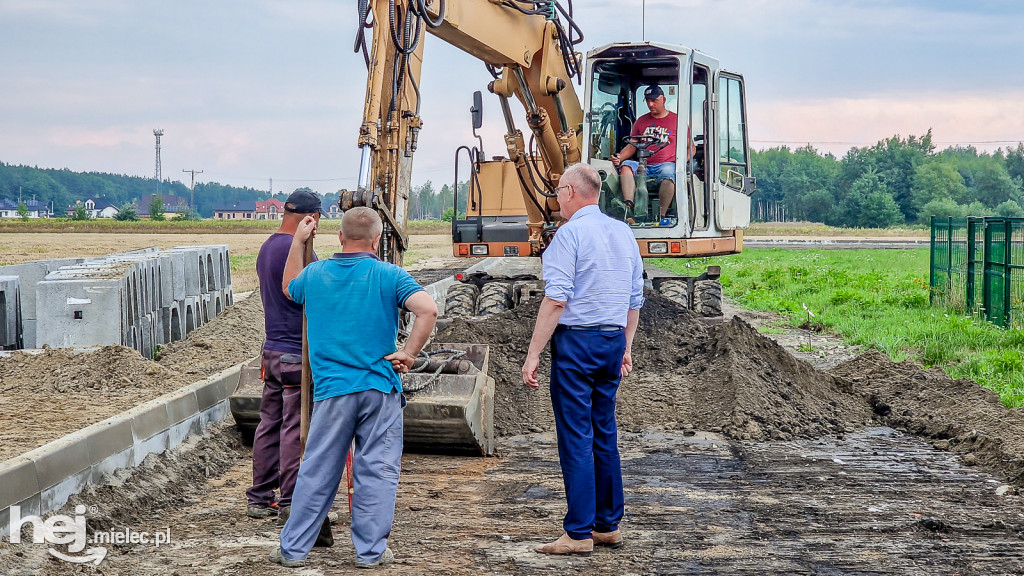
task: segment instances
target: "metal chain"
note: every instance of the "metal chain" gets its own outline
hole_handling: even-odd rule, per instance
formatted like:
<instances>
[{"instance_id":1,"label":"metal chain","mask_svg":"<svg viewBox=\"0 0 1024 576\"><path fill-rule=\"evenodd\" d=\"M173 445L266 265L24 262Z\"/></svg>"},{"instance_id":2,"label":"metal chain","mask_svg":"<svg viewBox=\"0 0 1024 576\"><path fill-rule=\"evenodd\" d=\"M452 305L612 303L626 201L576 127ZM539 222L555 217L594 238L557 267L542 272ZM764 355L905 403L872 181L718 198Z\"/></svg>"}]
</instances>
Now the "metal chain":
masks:
<instances>
[{"instance_id":1,"label":"metal chain","mask_svg":"<svg viewBox=\"0 0 1024 576\"><path fill-rule=\"evenodd\" d=\"M410 368L409 373L419 373L425 370L429 362L431 356L442 354L452 354L452 356L445 360L428 380L422 384L416 385L407 385L403 384L403 392L411 393L419 391L425 388L437 380L444 368L452 361L460 358L466 354L466 350L441 349L429 352L425 352L421 350L418 356L424 358L424 362L417 367Z\"/></svg>"}]
</instances>

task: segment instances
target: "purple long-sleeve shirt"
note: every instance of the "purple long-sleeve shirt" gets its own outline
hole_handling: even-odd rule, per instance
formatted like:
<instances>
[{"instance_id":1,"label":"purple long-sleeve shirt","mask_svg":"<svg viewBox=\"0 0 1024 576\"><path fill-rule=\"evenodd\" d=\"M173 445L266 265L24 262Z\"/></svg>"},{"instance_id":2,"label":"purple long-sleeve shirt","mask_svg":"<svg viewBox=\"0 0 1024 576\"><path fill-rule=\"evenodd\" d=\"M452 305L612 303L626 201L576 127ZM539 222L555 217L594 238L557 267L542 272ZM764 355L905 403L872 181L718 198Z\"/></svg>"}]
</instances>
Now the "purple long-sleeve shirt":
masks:
<instances>
[{"instance_id":1,"label":"purple long-sleeve shirt","mask_svg":"<svg viewBox=\"0 0 1024 576\"><path fill-rule=\"evenodd\" d=\"M293 236L285 233L275 233L264 242L257 257L256 267L259 280L261 297L265 314L265 339L264 349L287 353L300 354L302 350L302 321L303 307L287 298L282 291L283 274Z\"/></svg>"}]
</instances>

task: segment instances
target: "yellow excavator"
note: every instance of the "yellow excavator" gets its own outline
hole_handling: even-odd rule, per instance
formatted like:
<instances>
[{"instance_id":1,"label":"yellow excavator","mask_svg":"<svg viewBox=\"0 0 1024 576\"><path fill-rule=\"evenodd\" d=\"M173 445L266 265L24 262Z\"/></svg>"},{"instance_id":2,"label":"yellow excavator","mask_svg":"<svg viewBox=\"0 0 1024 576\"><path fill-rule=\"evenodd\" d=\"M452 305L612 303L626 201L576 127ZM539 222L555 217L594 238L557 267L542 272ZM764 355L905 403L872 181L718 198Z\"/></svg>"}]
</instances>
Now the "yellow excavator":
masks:
<instances>
[{"instance_id":1,"label":"yellow excavator","mask_svg":"<svg viewBox=\"0 0 1024 576\"><path fill-rule=\"evenodd\" d=\"M455 153L456 191L462 165L469 185L464 197L456 197L456 214L452 222L453 253L458 257L538 257L562 220L554 191L566 166L585 160L602 175L600 210L631 225L644 258L694 257L738 253L742 248L742 230L749 225L750 199L755 185L750 166L743 76L722 70L716 59L686 47L652 42L610 44L589 51L585 61L575 47L584 39L569 0L356 0L359 25L354 49L363 55L369 74L358 142L361 153L357 188L340 192L340 208L367 206L377 210L385 225L378 256L400 266L409 243L407 223L413 160L424 123L420 115L420 76L426 32L480 60L494 79L485 87L496 98L505 121L507 157L485 158L479 146L461 146ZM433 360L423 373L405 375L404 386L413 393L405 413L406 447L461 449L489 454L493 448L493 380L487 377L487 348L477 344L433 344L459 358L452 362ZM445 297L445 315L482 315L507 309L539 287L539 279L478 274L451 285ZM660 194L646 176L647 158L668 144L664 134L637 133L633 126L643 114L644 92L650 86L660 87L665 109L675 114L677 159L671 194ZM721 289L716 266L688 279L648 268L651 286L703 315L721 315ZM626 202L613 156L629 144L636 151L633 202ZM482 121L482 93L475 92L471 111L474 136ZM582 104L573 85L586 82ZM525 113L513 114L513 100Z\"/></svg>"}]
</instances>

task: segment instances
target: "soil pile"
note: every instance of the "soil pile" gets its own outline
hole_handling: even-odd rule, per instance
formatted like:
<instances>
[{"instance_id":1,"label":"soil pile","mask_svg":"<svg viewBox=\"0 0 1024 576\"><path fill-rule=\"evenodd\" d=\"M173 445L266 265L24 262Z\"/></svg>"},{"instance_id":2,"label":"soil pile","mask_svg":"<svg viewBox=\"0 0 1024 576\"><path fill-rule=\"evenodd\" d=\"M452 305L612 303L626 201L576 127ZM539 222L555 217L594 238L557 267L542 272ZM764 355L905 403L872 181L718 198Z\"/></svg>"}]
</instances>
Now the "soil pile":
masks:
<instances>
[{"instance_id":1,"label":"soil pile","mask_svg":"<svg viewBox=\"0 0 1024 576\"><path fill-rule=\"evenodd\" d=\"M869 402L877 418L886 425L920 436L932 439L934 447L963 454L963 463L1000 470L1011 483L1024 486L1024 409L1006 409L995 393L967 379L954 380L939 369L925 369L909 361L896 363L880 353L871 351L836 367L830 373Z\"/></svg>"},{"instance_id":2,"label":"soil pile","mask_svg":"<svg viewBox=\"0 0 1024 576\"><path fill-rule=\"evenodd\" d=\"M721 432L736 439L785 439L841 433L870 418L870 411L860 398L850 395L836 379L797 359L739 319L726 323L708 323L658 293L648 293L633 347L634 372L620 384L616 417L622 429L632 431L654 428L697 428ZM489 373L496 381L495 429L499 437L554 429L547 383L551 361L547 351L542 355L540 372L544 383L537 392L523 387L520 371L527 352L539 304L535 301L504 313L484 318L456 320L436 336L436 342L474 342L491 344Z\"/></svg>"},{"instance_id":3,"label":"soil pile","mask_svg":"<svg viewBox=\"0 0 1024 576\"><path fill-rule=\"evenodd\" d=\"M242 300L238 300L214 320L195 330L185 339L162 346L159 355L159 364L178 373L192 375L191 382L223 370L240 362L260 355L264 339L264 316L259 291Z\"/></svg>"},{"instance_id":4,"label":"soil pile","mask_svg":"<svg viewBox=\"0 0 1024 576\"><path fill-rule=\"evenodd\" d=\"M795 358L774 341L762 335L741 319L733 318L730 322L718 325L711 335L707 353L694 359L689 369L691 385L690 393L695 425L703 429L722 427L722 432L731 438L762 440L768 439L787 440L797 437L812 438L851 431L871 417L870 411L861 399L849 394L849 389L832 377Z\"/></svg>"}]
</instances>

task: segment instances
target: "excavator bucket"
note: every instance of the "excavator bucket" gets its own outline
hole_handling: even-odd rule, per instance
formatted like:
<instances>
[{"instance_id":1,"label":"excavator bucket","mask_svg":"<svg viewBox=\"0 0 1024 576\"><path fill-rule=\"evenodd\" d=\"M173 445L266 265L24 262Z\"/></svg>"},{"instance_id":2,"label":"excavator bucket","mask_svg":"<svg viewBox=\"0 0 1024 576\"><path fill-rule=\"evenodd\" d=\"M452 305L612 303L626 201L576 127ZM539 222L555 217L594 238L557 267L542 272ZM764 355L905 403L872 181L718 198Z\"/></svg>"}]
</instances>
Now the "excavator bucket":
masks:
<instances>
[{"instance_id":1,"label":"excavator bucket","mask_svg":"<svg viewBox=\"0 0 1024 576\"><path fill-rule=\"evenodd\" d=\"M404 414L404 441L406 450L417 451L492 455L494 447L494 428L493 417L495 386L493 378L488 376L489 349L488 345L436 343L431 347L435 350L463 351L463 355L450 361L432 360L422 372L403 374L403 383L408 401Z\"/></svg>"},{"instance_id":2,"label":"excavator bucket","mask_svg":"<svg viewBox=\"0 0 1024 576\"><path fill-rule=\"evenodd\" d=\"M447 361L453 354L436 355L421 372L402 375L408 403L404 411L405 449L411 451L492 455L494 447L494 431L493 418L495 383L487 374L489 348L485 345L467 344L433 344L432 350L449 350L464 353L457 358ZM263 385L260 379L260 358L256 358L243 368L235 391L229 398L230 409L245 443L250 445L260 420L260 407Z\"/></svg>"}]
</instances>

